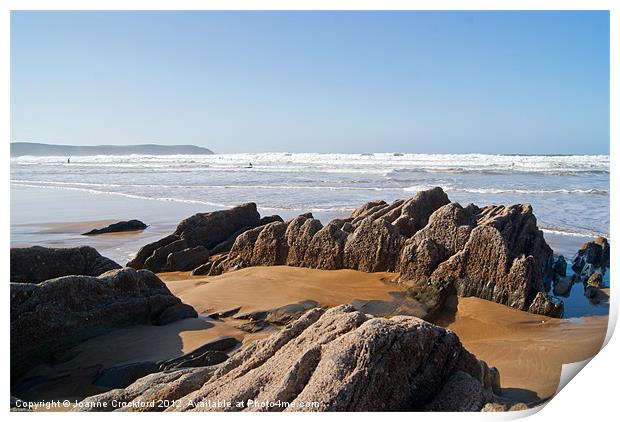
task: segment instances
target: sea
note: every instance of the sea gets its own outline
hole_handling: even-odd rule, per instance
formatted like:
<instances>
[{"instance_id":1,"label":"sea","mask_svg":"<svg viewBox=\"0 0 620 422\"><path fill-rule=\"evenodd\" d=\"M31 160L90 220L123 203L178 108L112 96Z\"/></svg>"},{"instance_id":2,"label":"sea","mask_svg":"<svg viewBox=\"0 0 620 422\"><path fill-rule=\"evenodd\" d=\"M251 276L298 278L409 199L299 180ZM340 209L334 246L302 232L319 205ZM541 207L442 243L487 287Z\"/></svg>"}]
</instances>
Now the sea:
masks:
<instances>
[{"instance_id":1,"label":"sea","mask_svg":"<svg viewBox=\"0 0 620 422\"><path fill-rule=\"evenodd\" d=\"M86 156L66 157L49 156L45 157L23 156L11 158L11 245L18 246L37 244L47 246L91 244L122 264L132 257L140 246L172 231L179 220L195 213L227 208L246 202L255 202L262 215L278 214L286 219L310 211L324 222L337 217L344 217L367 201L381 199L389 202L414 196L419 191L439 186L445 190L451 200L463 204L474 203L478 205L530 203L547 240L557 253L572 257L581 243L597 236L609 237L610 215L610 161L608 155L510 155L380 153L358 154L286 153L282 152L202 155L168 155ZM79 235L84 225L103 223L136 218L150 225L141 236L98 239Z\"/></svg>"}]
</instances>

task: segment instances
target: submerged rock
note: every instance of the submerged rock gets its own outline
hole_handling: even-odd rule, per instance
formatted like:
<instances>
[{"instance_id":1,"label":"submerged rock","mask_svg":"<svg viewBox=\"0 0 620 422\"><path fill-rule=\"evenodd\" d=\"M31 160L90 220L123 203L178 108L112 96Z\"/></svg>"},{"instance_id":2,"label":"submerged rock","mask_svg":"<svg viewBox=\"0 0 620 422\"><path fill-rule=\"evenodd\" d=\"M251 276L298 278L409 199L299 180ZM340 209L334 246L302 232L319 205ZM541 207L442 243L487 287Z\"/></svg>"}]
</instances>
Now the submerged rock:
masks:
<instances>
[{"instance_id":1,"label":"submerged rock","mask_svg":"<svg viewBox=\"0 0 620 422\"><path fill-rule=\"evenodd\" d=\"M120 265L108 258L101 256L93 247L85 246L70 248L47 248L39 246L24 248L10 248L10 282L15 283L37 283L54 278L71 275L98 276L108 271L121 268Z\"/></svg>"},{"instance_id":2,"label":"submerged rock","mask_svg":"<svg viewBox=\"0 0 620 422\"><path fill-rule=\"evenodd\" d=\"M178 406L169 406L167 411L244 411L393 411L424 410L433 403L436 409L456 409L479 410L486 404L485 400L461 395L450 402L445 395L450 391L461 392L469 390L454 383L467 376L467 389L493 398L493 384L497 384L497 371L488 367L463 348L455 333L413 317L373 318L345 305L328 310L313 309L271 337L254 342L234 354L213 372L174 372L149 375L126 388L85 399L75 410L83 408L85 404L110 403L113 398L129 401L153 397L178 400ZM261 407L264 402L289 403L280 407ZM162 409L142 409L126 406L120 409L125 411ZM301 403L316 403L302 408ZM223 403L218 408L211 403ZM235 403L244 403L240 408Z\"/></svg>"},{"instance_id":3,"label":"submerged rock","mask_svg":"<svg viewBox=\"0 0 620 422\"><path fill-rule=\"evenodd\" d=\"M134 219L135 220L123 221L111 224L103 228L90 230L89 232L83 233L83 235L95 235L109 233L113 233L122 232L143 230L148 227L145 223Z\"/></svg>"},{"instance_id":4,"label":"submerged rock","mask_svg":"<svg viewBox=\"0 0 620 422\"><path fill-rule=\"evenodd\" d=\"M67 276L48 280L40 284L11 283L11 310L10 314L11 346L11 379L17 378L29 368L48 361L83 341L118 328L134 324L157 324L166 323L190 316L189 312L171 313L167 311L181 307L187 311L188 305L182 305L180 300L172 294L161 280L150 271L127 268L107 272L98 277L82 276Z\"/></svg>"},{"instance_id":5,"label":"submerged rock","mask_svg":"<svg viewBox=\"0 0 620 422\"><path fill-rule=\"evenodd\" d=\"M595 271L605 274L606 270L610 265L610 247L606 238L602 237L598 237L593 241L584 243L576 254L573 260L572 269L576 274L588 277Z\"/></svg>"}]
</instances>

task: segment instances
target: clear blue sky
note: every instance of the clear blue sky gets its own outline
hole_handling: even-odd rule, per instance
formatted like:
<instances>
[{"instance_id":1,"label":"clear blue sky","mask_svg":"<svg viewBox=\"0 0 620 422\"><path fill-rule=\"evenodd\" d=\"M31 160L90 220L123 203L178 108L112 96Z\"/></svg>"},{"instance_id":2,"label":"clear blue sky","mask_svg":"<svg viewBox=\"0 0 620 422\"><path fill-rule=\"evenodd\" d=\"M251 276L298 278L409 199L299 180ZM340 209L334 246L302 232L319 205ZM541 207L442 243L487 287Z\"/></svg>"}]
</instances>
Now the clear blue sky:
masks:
<instances>
[{"instance_id":1,"label":"clear blue sky","mask_svg":"<svg viewBox=\"0 0 620 422\"><path fill-rule=\"evenodd\" d=\"M609 16L607 12L471 12L13 12L11 22L11 140L69 144L124 144L147 143L203 145L217 152L289 151L294 152L367 152L388 151L454 153L609 153Z\"/></svg>"}]
</instances>

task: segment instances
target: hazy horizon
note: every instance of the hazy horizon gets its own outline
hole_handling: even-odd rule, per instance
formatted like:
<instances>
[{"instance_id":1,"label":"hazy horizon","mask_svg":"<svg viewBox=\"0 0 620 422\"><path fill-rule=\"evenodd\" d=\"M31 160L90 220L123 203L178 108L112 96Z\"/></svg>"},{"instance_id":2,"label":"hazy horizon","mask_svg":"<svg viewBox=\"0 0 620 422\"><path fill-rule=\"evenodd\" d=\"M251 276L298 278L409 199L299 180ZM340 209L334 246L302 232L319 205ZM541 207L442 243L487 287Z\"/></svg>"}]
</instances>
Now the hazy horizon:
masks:
<instances>
[{"instance_id":1,"label":"hazy horizon","mask_svg":"<svg viewBox=\"0 0 620 422\"><path fill-rule=\"evenodd\" d=\"M160 12L11 12L11 141L67 145L197 145L218 153L261 152L373 153L382 152L457 154L609 154L609 13L605 11L464 12L241 12L164 11Z\"/></svg>"}]
</instances>

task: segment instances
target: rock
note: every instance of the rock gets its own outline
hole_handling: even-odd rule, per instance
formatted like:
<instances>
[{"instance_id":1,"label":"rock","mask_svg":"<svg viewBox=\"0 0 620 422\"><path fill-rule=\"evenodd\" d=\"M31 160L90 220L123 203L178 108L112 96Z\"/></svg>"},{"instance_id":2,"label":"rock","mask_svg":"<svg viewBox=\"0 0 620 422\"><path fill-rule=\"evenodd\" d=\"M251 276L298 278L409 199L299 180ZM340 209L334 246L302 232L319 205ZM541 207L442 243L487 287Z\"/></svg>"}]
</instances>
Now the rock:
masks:
<instances>
[{"instance_id":1,"label":"rock","mask_svg":"<svg viewBox=\"0 0 620 422\"><path fill-rule=\"evenodd\" d=\"M263 320L252 320L252 321L238 325L237 328L245 332L249 333L253 333L261 331L271 326L267 321Z\"/></svg>"},{"instance_id":2,"label":"rock","mask_svg":"<svg viewBox=\"0 0 620 422\"><path fill-rule=\"evenodd\" d=\"M483 390L491 387L483 384L488 376L481 371L486 367L462 346L455 333L413 317L374 318L356 311L351 306L343 305L328 310L312 309L277 333L268 338L256 341L241 349L220 365L212 375L203 377L202 383L178 383L179 375L165 379L149 377L150 388L145 388L146 377L125 389L87 398L83 401L93 404L109 401L111 397L134 399L139 395L143 400L151 390L161 398L163 390L166 397L175 397L181 405L170 407L166 410L222 411L258 410L363 411L409 411L422 410L435 401L439 402L448 383L454 385L455 380L468 376L480 384ZM262 408L259 403L279 401L291 403L318 403L309 407ZM472 399L466 396L464 406L473 409ZM245 407L235 407L236 402L243 402ZM224 407L213 406L212 403L222 403ZM129 405L122 410L136 410ZM455 376L458 372L468 374ZM234 403L229 408L227 402Z\"/></svg>"},{"instance_id":3,"label":"rock","mask_svg":"<svg viewBox=\"0 0 620 422\"><path fill-rule=\"evenodd\" d=\"M344 247L344 267L368 272L391 271L395 271L401 247L404 239L399 233L397 228L382 218L374 220L370 217L365 217L358 225L354 232L347 237Z\"/></svg>"},{"instance_id":4,"label":"rock","mask_svg":"<svg viewBox=\"0 0 620 422\"><path fill-rule=\"evenodd\" d=\"M174 360L171 362L167 361L159 363L159 370L161 371L191 367L199 367L216 365L223 362L228 359L228 355L220 351L207 351L203 353L195 356L185 356Z\"/></svg>"},{"instance_id":5,"label":"rock","mask_svg":"<svg viewBox=\"0 0 620 422\"><path fill-rule=\"evenodd\" d=\"M419 230L425 226L428 222L429 217L437 210L450 202L444 191L441 188L437 187L429 190L418 192L415 197L404 202L400 209L400 215L393 221L393 225L397 227L402 235L406 237L411 237Z\"/></svg>"},{"instance_id":6,"label":"rock","mask_svg":"<svg viewBox=\"0 0 620 422\"><path fill-rule=\"evenodd\" d=\"M156 320L156 325L166 325L173 322L184 319L191 318L197 318L198 314L196 310L191 306L183 303L178 303L165 309L159 315Z\"/></svg>"},{"instance_id":7,"label":"rock","mask_svg":"<svg viewBox=\"0 0 620 422\"><path fill-rule=\"evenodd\" d=\"M39 283L46 280L69 275L77 275L98 276L110 270L121 268L121 266L109 259L100 255L94 248L86 246L71 248L47 248L39 246L24 248L10 248L10 282L15 283Z\"/></svg>"},{"instance_id":8,"label":"rock","mask_svg":"<svg viewBox=\"0 0 620 422\"><path fill-rule=\"evenodd\" d=\"M180 239L172 242L155 250L152 255L147 258L144 263L143 268L151 271L155 273L163 272L166 266L168 256L176 252L181 252L189 247L185 239Z\"/></svg>"},{"instance_id":9,"label":"rock","mask_svg":"<svg viewBox=\"0 0 620 422\"><path fill-rule=\"evenodd\" d=\"M584 287L584 295L589 299L590 303L596 305L602 302L605 302L609 300L609 296L605 293L598 287L594 285L589 285L589 284Z\"/></svg>"},{"instance_id":10,"label":"rock","mask_svg":"<svg viewBox=\"0 0 620 422\"><path fill-rule=\"evenodd\" d=\"M258 321L263 320L270 323L278 325L285 325L298 318L309 310L318 307L319 305L316 301L310 300L305 300L297 303L285 305L273 309L265 310L260 310L243 313L238 313L235 315L235 319L246 319L252 321Z\"/></svg>"},{"instance_id":11,"label":"rock","mask_svg":"<svg viewBox=\"0 0 620 422\"><path fill-rule=\"evenodd\" d=\"M209 261L197 267L191 271L190 275L193 276L208 275L212 267L213 263L213 261Z\"/></svg>"},{"instance_id":12,"label":"rock","mask_svg":"<svg viewBox=\"0 0 620 422\"><path fill-rule=\"evenodd\" d=\"M81 342L112 330L134 324L157 324L166 310L181 304L180 300L172 294L161 280L150 271L127 268L107 272L98 277L82 276L67 276L49 280L37 285L15 283L11 283L11 310L10 314L11 346L11 378L16 379L31 367L47 362Z\"/></svg>"},{"instance_id":13,"label":"rock","mask_svg":"<svg viewBox=\"0 0 620 422\"><path fill-rule=\"evenodd\" d=\"M295 218L289 222L285 235L289 251L287 257L287 265L294 266L305 266L304 258L307 250L315 234L321 230L323 226L319 220L313 218L311 214L309 215L302 215Z\"/></svg>"},{"instance_id":14,"label":"rock","mask_svg":"<svg viewBox=\"0 0 620 422\"><path fill-rule=\"evenodd\" d=\"M185 367L204 366L208 366L221 363L229 357L223 352L232 349L238 346L241 343L236 339L232 337L222 337L212 341L192 351L179 357L157 363L160 371L172 369L177 369Z\"/></svg>"},{"instance_id":15,"label":"rock","mask_svg":"<svg viewBox=\"0 0 620 422\"><path fill-rule=\"evenodd\" d=\"M123 388L127 387L139 378L158 371L159 367L155 362L137 362L124 365L117 366L106 369L100 372L99 376L95 379L94 384L101 387L109 389Z\"/></svg>"},{"instance_id":16,"label":"rock","mask_svg":"<svg viewBox=\"0 0 620 422\"><path fill-rule=\"evenodd\" d=\"M589 277L587 281L587 286L593 286L599 288L599 289L603 287L603 278L601 274L597 272L596 272L589 276Z\"/></svg>"},{"instance_id":17,"label":"rock","mask_svg":"<svg viewBox=\"0 0 620 422\"><path fill-rule=\"evenodd\" d=\"M597 269L601 274L605 274L607 268L609 268L610 262L610 248L607 239L602 237L598 237L593 241L584 243L579 250L573 259L572 270L577 274L588 276ZM586 268L589 263L591 270L588 272Z\"/></svg>"},{"instance_id":18,"label":"rock","mask_svg":"<svg viewBox=\"0 0 620 422\"><path fill-rule=\"evenodd\" d=\"M344 245L348 234L340 229L337 221L332 221L324 227L317 231L310 241L304 255L303 265L310 268L331 269L339 269L343 268L344 260Z\"/></svg>"},{"instance_id":19,"label":"rock","mask_svg":"<svg viewBox=\"0 0 620 422\"><path fill-rule=\"evenodd\" d=\"M503 412L507 411L507 409L506 405L499 403L488 403L482 408L481 412Z\"/></svg>"},{"instance_id":20,"label":"rock","mask_svg":"<svg viewBox=\"0 0 620 422\"><path fill-rule=\"evenodd\" d=\"M558 277L566 277L567 265L567 263L564 257L564 256L561 255L554 259L553 270L554 274Z\"/></svg>"},{"instance_id":21,"label":"rock","mask_svg":"<svg viewBox=\"0 0 620 422\"><path fill-rule=\"evenodd\" d=\"M430 411L449 412L472 412L479 411L484 407L486 403L493 399L493 395L491 391L484 389L480 381L476 379L466 372L456 371L443 387L439 394L435 397L431 403L426 406L426 410Z\"/></svg>"},{"instance_id":22,"label":"rock","mask_svg":"<svg viewBox=\"0 0 620 422\"><path fill-rule=\"evenodd\" d=\"M253 248L251 260L251 265L257 266L264 265L270 266L277 265L285 265L288 252L288 245L285 236L287 225L282 222L274 222L265 225L259 233Z\"/></svg>"},{"instance_id":23,"label":"rock","mask_svg":"<svg viewBox=\"0 0 620 422\"><path fill-rule=\"evenodd\" d=\"M204 246L200 245L192 248L187 248L177 252L170 253L167 257L164 271L188 271L193 270L205 263L209 259L210 253Z\"/></svg>"},{"instance_id":24,"label":"rock","mask_svg":"<svg viewBox=\"0 0 620 422\"><path fill-rule=\"evenodd\" d=\"M559 296L569 297L573 285L573 281L572 277L562 277L555 283L554 288L554 293Z\"/></svg>"},{"instance_id":25,"label":"rock","mask_svg":"<svg viewBox=\"0 0 620 422\"><path fill-rule=\"evenodd\" d=\"M564 313L564 306L563 302L557 299L551 297L542 292L538 292L527 310L532 313L539 314L556 318L562 318Z\"/></svg>"},{"instance_id":26,"label":"rock","mask_svg":"<svg viewBox=\"0 0 620 422\"><path fill-rule=\"evenodd\" d=\"M128 387L123 389L116 389L84 399L75 406L72 411L106 411L121 410L124 405L128 403L125 408L132 411L165 411L165 405L174 401L198 389L212 376L216 369L213 365L208 367L188 368L166 372L157 372L140 378Z\"/></svg>"},{"instance_id":27,"label":"rock","mask_svg":"<svg viewBox=\"0 0 620 422\"><path fill-rule=\"evenodd\" d=\"M225 311L217 312L209 314L208 317L213 319L217 319L230 317L236 314L240 311L241 307L237 307Z\"/></svg>"},{"instance_id":28,"label":"rock","mask_svg":"<svg viewBox=\"0 0 620 422\"><path fill-rule=\"evenodd\" d=\"M526 410L530 409L528 407L525 403L516 403L509 408L509 411L519 411Z\"/></svg>"},{"instance_id":29,"label":"rock","mask_svg":"<svg viewBox=\"0 0 620 422\"><path fill-rule=\"evenodd\" d=\"M82 234L84 235L96 235L100 234L122 232L143 230L147 228L147 225L140 221L133 219L135 220L123 221L111 224L106 227L99 229L93 229L88 232Z\"/></svg>"},{"instance_id":30,"label":"rock","mask_svg":"<svg viewBox=\"0 0 620 422\"><path fill-rule=\"evenodd\" d=\"M269 224L275 222L279 222L283 223L285 221L278 215L271 215L273 216L268 216L262 217L259 221L259 226L261 226Z\"/></svg>"},{"instance_id":31,"label":"rock","mask_svg":"<svg viewBox=\"0 0 620 422\"><path fill-rule=\"evenodd\" d=\"M230 209L206 213L199 213L180 222L173 234L147 245L140 249L135 258L126 265L136 269L143 269L154 254L157 259L151 259L152 263L163 269L168 253L177 252L186 248L192 248L198 246L202 246L207 249L214 248L226 241L231 242L231 236L243 229L255 227L259 224L260 216L256 209L256 204L248 203ZM162 248L164 248L173 243L177 246L158 252Z\"/></svg>"}]
</instances>

